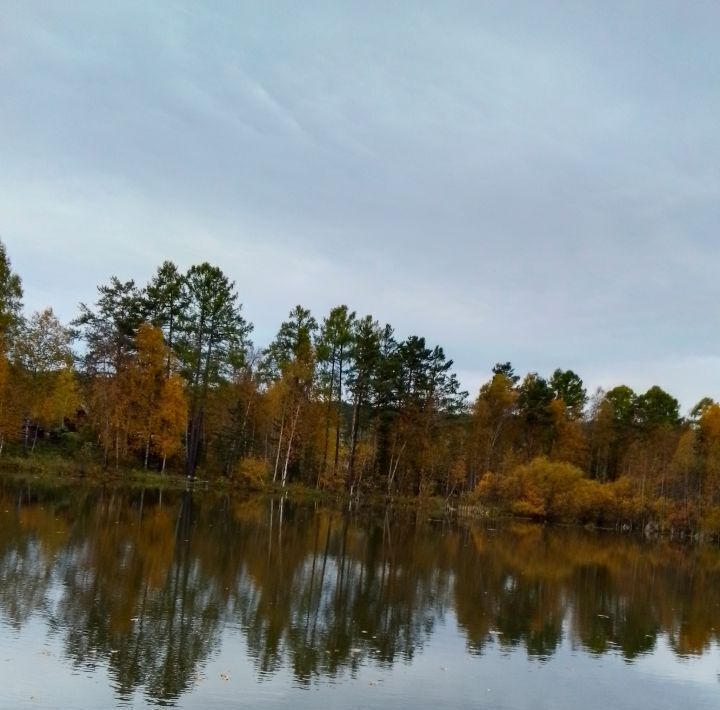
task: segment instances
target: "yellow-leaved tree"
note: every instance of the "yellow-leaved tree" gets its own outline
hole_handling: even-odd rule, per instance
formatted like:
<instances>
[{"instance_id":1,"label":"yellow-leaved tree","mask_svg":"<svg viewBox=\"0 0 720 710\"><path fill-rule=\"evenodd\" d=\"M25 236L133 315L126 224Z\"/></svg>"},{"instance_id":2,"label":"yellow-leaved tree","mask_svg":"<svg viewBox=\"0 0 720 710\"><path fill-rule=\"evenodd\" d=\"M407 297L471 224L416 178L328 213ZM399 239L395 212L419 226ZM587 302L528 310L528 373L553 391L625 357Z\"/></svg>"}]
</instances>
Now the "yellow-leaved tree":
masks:
<instances>
[{"instance_id":1,"label":"yellow-leaved tree","mask_svg":"<svg viewBox=\"0 0 720 710\"><path fill-rule=\"evenodd\" d=\"M22 412L16 390L13 386L15 380L12 376L10 363L3 348L0 344L0 455L6 443L19 437L22 427Z\"/></svg>"},{"instance_id":2,"label":"yellow-leaved tree","mask_svg":"<svg viewBox=\"0 0 720 710\"><path fill-rule=\"evenodd\" d=\"M188 418L188 403L182 379L177 375L173 373L164 380L159 399L156 424L153 440L153 448L162 458L162 469L164 472L167 459L178 453L182 448L182 436L186 429Z\"/></svg>"},{"instance_id":3,"label":"yellow-leaved tree","mask_svg":"<svg viewBox=\"0 0 720 710\"><path fill-rule=\"evenodd\" d=\"M158 417L158 407L164 382L166 350L162 331L148 323L143 323L138 330L135 340L136 356L128 369L128 398L132 404L130 415L132 419L131 427L136 445L143 452L145 469L147 468L154 433Z\"/></svg>"},{"instance_id":4,"label":"yellow-leaved tree","mask_svg":"<svg viewBox=\"0 0 720 710\"><path fill-rule=\"evenodd\" d=\"M134 448L143 454L145 468L148 467L150 453L157 453L162 457L164 470L166 459L181 449L181 437L187 423L187 403L181 379L173 373L168 376L167 360L170 355L166 346L162 330L144 322L138 330L135 340L136 355L127 370L127 400L131 403L130 412L132 437L135 444Z\"/></svg>"},{"instance_id":5,"label":"yellow-leaved tree","mask_svg":"<svg viewBox=\"0 0 720 710\"><path fill-rule=\"evenodd\" d=\"M58 321L51 308L34 313L19 329L13 347L13 352L16 369L13 386L18 390L16 399L20 398L24 421L24 447L34 450L39 431L62 427L66 418L75 414L80 398L72 366L71 333Z\"/></svg>"}]
</instances>

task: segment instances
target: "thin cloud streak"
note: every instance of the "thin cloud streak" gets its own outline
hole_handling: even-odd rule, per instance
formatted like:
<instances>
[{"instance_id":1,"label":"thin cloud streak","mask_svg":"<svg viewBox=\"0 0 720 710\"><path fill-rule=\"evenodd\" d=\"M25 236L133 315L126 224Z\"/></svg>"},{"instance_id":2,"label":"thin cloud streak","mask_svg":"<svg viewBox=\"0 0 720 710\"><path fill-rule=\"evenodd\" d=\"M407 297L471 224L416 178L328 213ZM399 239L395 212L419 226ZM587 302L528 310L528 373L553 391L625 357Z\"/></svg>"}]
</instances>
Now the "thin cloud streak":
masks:
<instances>
[{"instance_id":1,"label":"thin cloud streak","mask_svg":"<svg viewBox=\"0 0 720 710\"><path fill-rule=\"evenodd\" d=\"M73 316L79 300L92 300L95 286L113 274L143 282L165 257L184 265L215 260L236 280L259 345L267 342L291 306L300 301L320 317L337 302L394 324L401 336L417 331L445 347L473 392L496 360L512 359L519 371L573 367L593 386L624 382L642 389L649 373L689 407L700 390L713 396L720 373L713 312L720 290L713 268L720 256L720 144L717 140L720 55L714 35L720 11L715 3L587 3L581 6L540 8L536 3L367 5L360 10L322 2L296 7L281 3L218 3L210 8L187 2L80 2L60 7L31 0L5 4L0 15L0 80L5 104L0 116L0 233L26 286L26 304L33 309L52 303L65 320ZM683 377L680 363L695 362L694 377Z\"/></svg>"}]
</instances>

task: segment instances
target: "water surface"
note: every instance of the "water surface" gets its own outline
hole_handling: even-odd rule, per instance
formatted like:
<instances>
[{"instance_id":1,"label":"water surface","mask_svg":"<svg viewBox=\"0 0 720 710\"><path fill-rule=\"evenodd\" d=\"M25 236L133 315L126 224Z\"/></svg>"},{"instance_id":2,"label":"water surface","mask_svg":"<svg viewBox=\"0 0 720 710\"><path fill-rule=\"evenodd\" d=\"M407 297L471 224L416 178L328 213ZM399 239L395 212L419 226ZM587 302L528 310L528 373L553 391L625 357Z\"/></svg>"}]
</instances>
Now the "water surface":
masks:
<instances>
[{"instance_id":1,"label":"water surface","mask_svg":"<svg viewBox=\"0 0 720 710\"><path fill-rule=\"evenodd\" d=\"M0 481L0 707L73 708L172 706L183 708L261 707L266 708L495 708L499 709L716 708L720 703L718 632L720 628L720 551L714 546L689 546L602 533L519 524L462 523L429 519L427 514L378 511L353 513L262 498L241 501L201 494L74 487L47 489L38 481L20 484Z\"/></svg>"}]
</instances>

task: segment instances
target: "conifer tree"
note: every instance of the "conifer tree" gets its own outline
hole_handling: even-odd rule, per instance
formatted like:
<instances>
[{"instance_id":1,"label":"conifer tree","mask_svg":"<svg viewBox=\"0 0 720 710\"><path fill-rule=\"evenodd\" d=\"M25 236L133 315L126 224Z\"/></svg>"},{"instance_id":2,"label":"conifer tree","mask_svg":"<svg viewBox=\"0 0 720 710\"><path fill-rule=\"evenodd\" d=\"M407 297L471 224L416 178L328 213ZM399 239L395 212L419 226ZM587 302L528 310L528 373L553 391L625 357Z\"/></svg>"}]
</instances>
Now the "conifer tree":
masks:
<instances>
[{"instance_id":1,"label":"conifer tree","mask_svg":"<svg viewBox=\"0 0 720 710\"><path fill-rule=\"evenodd\" d=\"M233 373L243 365L252 325L243 318L234 283L217 267L206 262L190 268L185 278L185 308L180 319L177 345L183 374L188 384L189 398L189 417L186 447L186 470L188 477L193 478L198 464L204 437L204 418L209 389L219 382L231 378Z\"/></svg>"}]
</instances>

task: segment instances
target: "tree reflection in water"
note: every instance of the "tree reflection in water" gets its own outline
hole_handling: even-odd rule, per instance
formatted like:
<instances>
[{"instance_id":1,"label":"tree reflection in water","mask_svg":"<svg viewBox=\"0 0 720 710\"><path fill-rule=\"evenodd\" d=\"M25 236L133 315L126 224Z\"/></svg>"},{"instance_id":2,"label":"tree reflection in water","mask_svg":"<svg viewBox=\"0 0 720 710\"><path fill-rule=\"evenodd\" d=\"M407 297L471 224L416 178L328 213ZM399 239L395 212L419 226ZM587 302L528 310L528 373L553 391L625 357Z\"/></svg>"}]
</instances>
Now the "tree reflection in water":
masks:
<instances>
[{"instance_id":1,"label":"tree reflection in water","mask_svg":"<svg viewBox=\"0 0 720 710\"><path fill-rule=\"evenodd\" d=\"M471 653L522 648L534 659L550 658L564 640L596 656L615 651L629 661L651 650L663 634L678 655L701 654L718 638L720 599L720 551L714 547L688 547L605 534L510 523L498 527L427 520L424 515L383 511L348 515L336 510L263 498L242 500L166 492L74 487L43 489L40 484L4 484L0 494L0 613L5 621L19 629L34 615L45 620L50 633L60 636L69 662L88 671L107 664L119 697L130 697L138 688L155 702L171 704L193 685L206 662L220 649L226 628L239 628L260 680L287 666L300 684L353 672L366 663L387 666L411 659L449 614L453 615Z\"/></svg>"}]
</instances>

